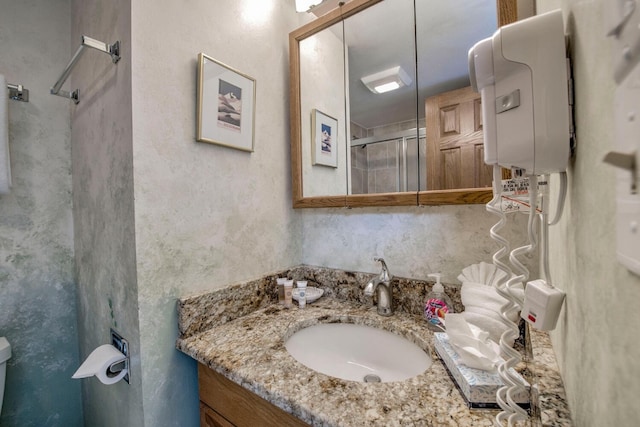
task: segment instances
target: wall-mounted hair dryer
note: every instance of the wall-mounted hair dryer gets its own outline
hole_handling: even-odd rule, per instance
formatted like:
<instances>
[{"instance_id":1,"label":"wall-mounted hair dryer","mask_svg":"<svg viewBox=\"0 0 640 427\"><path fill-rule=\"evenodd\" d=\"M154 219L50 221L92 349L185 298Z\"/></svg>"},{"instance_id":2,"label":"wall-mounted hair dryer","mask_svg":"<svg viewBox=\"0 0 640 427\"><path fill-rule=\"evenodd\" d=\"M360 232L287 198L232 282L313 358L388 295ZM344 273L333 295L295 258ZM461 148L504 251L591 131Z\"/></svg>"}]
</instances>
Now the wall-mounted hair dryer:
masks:
<instances>
[{"instance_id":1,"label":"wall-mounted hair dryer","mask_svg":"<svg viewBox=\"0 0 640 427\"><path fill-rule=\"evenodd\" d=\"M496 425L503 425L503 421L508 421L508 426L528 418L528 414L508 397L522 387L510 371L521 360L520 354L508 344L519 335L518 325L509 319L509 314L517 310L525 320L535 327L547 330L554 328L565 297L564 292L553 287L548 272L548 226L554 223L562 212L566 187L566 171L574 142L570 99L571 69L567 57L562 12L557 10L500 27L494 35L475 44L468 53L471 83L474 89L481 93L482 104L485 163L494 167L494 198L487 205L488 211L500 216L500 221L490 229L490 235L501 247L493 256L494 265L506 273L507 282L495 284L497 292L508 301L501 308L501 317L509 328L501 337L499 346L506 361L498 366L498 372L505 385L497 390L496 400L503 411L496 416ZM506 215L502 208L502 177L501 168L516 169L528 179L529 207L528 244L509 251L508 241L497 233L506 224ZM561 176L561 187L555 221L548 223L544 201L538 210L538 176L559 172ZM529 272L517 257L533 252L537 246L536 224L539 217L542 230L542 266L546 280L529 281ZM519 283L526 283L524 300L513 290ZM508 252L513 271L503 260Z\"/></svg>"},{"instance_id":2,"label":"wall-mounted hair dryer","mask_svg":"<svg viewBox=\"0 0 640 427\"><path fill-rule=\"evenodd\" d=\"M469 64L471 84L475 90L481 93L482 101L485 156L485 163L491 165L497 164L508 169L514 168L523 169L526 175L537 175L565 171L571 153L571 117L569 103L569 81L570 73L567 64L562 12L558 10L501 27L494 35L475 44L469 51Z\"/></svg>"}]
</instances>

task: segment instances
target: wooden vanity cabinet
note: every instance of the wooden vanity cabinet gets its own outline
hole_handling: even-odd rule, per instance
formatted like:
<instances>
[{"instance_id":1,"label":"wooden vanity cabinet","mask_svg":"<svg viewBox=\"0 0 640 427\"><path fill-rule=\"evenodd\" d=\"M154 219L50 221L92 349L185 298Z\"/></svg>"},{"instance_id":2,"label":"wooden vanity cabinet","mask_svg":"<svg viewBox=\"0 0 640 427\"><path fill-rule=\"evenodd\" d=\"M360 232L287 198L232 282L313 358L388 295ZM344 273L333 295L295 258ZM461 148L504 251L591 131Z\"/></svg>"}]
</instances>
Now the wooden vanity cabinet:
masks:
<instances>
[{"instance_id":1,"label":"wooden vanity cabinet","mask_svg":"<svg viewBox=\"0 0 640 427\"><path fill-rule=\"evenodd\" d=\"M256 426L309 427L304 422L238 385L215 371L199 363L198 368L198 378L199 386L201 427L252 427Z\"/></svg>"},{"instance_id":2,"label":"wooden vanity cabinet","mask_svg":"<svg viewBox=\"0 0 640 427\"><path fill-rule=\"evenodd\" d=\"M228 421L218 413L200 401L200 427L234 427L234 425Z\"/></svg>"}]
</instances>

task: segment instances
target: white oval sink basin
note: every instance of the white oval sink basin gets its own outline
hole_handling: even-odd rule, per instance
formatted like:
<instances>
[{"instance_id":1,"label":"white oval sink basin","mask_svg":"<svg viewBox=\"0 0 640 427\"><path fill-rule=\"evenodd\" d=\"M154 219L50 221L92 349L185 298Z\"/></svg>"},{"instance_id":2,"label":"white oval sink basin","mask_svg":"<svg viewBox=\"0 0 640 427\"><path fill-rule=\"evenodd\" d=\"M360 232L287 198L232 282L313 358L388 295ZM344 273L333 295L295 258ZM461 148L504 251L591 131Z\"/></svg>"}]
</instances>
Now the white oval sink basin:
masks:
<instances>
[{"instance_id":1,"label":"white oval sink basin","mask_svg":"<svg viewBox=\"0 0 640 427\"><path fill-rule=\"evenodd\" d=\"M316 324L303 329L292 335L285 343L286 349L297 361L310 368L321 373L346 380L365 382L385 382L402 381L421 374L431 366L432 361L429 355L415 344L396 334L368 326L347 323Z\"/></svg>"}]
</instances>

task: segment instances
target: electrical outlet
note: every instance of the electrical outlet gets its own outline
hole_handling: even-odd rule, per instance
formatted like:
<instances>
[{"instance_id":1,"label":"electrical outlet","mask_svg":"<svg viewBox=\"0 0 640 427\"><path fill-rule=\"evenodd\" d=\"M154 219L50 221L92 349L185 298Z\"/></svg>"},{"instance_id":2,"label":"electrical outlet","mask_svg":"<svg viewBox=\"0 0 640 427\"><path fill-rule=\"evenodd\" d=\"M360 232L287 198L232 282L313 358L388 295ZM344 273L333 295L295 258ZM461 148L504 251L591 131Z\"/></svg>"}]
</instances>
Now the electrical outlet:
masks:
<instances>
[{"instance_id":1,"label":"electrical outlet","mask_svg":"<svg viewBox=\"0 0 640 427\"><path fill-rule=\"evenodd\" d=\"M556 324L565 298L565 293L558 289L550 286L542 279L538 279L527 283L525 290L524 304L521 313L522 318L539 330L548 331L555 329Z\"/></svg>"},{"instance_id":2,"label":"electrical outlet","mask_svg":"<svg viewBox=\"0 0 640 427\"><path fill-rule=\"evenodd\" d=\"M125 339L117 332L112 328L110 329L111 335L111 344L128 358L123 362L125 367L128 371L123 380L130 384L130 375L129 352L129 345L127 340Z\"/></svg>"}]
</instances>

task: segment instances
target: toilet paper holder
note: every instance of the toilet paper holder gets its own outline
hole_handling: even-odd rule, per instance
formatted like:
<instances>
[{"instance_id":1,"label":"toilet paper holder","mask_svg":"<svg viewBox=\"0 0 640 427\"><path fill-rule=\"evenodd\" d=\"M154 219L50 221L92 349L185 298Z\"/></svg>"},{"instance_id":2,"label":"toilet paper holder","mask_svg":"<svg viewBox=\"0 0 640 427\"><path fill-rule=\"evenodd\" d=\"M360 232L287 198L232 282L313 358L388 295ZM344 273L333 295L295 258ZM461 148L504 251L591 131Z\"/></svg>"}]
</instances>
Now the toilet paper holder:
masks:
<instances>
[{"instance_id":1,"label":"toilet paper holder","mask_svg":"<svg viewBox=\"0 0 640 427\"><path fill-rule=\"evenodd\" d=\"M129 373L129 343L119 333L110 328L111 343L100 345L91 352L72 376L73 379L79 379L93 377L95 376L102 384L108 385L112 385L124 379L128 385L130 380Z\"/></svg>"},{"instance_id":2,"label":"toilet paper holder","mask_svg":"<svg viewBox=\"0 0 640 427\"><path fill-rule=\"evenodd\" d=\"M110 328L111 340L111 345L118 349L122 354L126 356L126 359L109 367L109 371L108 375L111 374L115 376L124 369L127 369L128 373L124 376L123 380L130 384L129 354L129 344L127 340L122 337L119 333L112 328Z\"/></svg>"}]
</instances>

